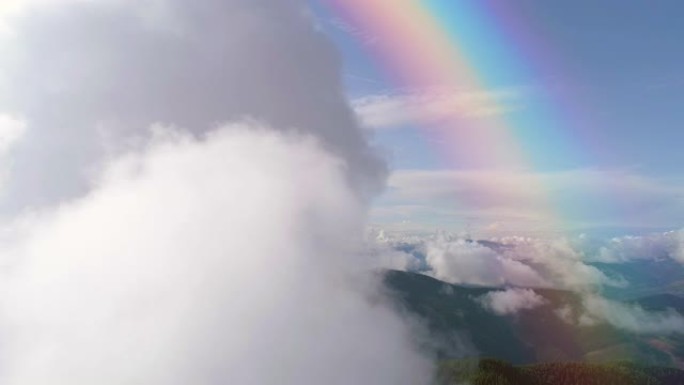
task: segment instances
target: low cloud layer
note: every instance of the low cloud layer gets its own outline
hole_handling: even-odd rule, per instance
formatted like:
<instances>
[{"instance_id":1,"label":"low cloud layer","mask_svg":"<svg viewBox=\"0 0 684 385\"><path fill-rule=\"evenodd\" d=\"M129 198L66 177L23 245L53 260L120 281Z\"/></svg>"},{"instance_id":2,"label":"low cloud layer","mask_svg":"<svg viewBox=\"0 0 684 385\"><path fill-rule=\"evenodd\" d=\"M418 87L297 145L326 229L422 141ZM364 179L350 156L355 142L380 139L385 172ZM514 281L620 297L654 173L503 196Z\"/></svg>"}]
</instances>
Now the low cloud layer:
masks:
<instances>
[{"instance_id":1,"label":"low cloud layer","mask_svg":"<svg viewBox=\"0 0 684 385\"><path fill-rule=\"evenodd\" d=\"M677 230L661 233L657 233L646 235L617 237L613 238L605 245L601 247L597 256L597 260L608 263L618 263L643 260L655 260L669 258L684 264L684 230Z\"/></svg>"},{"instance_id":2,"label":"low cloud layer","mask_svg":"<svg viewBox=\"0 0 684 385\"><path fill-rule=\"evenodd\" d=\"M579 291L591 291L604 287L623 287L628 284L620 277L608 276L596 267L590 264L586 255L566 238L547 239L524 237L508 237L495 239L488 241L476 241L439 232L435 236L386 238L378 241L393 247L397 250L406 249L407 244L411 249L418 250L424 258L425 265L422 271L441 280L457 284L470 284L496 287L509 286L558 288Z\"/></svg>"},{"instance_id":3,"label":"low cloud layer","mask_svg":"<svg viewBox=\"0 0 684 385\"><path fill-rule=\"evenodd\" d=\"M489 286L502 286L507 284L525 286L542 286L551 285L540 274L531 267L521 262L504 256L489 248L476 243L462 240L448 240L439 238L426 243L426 260L436 278L452 283L461 284L473 284Z\"/></svg>"},{"instance_id":4,"label":"low cloud layer","mask_svg":"<svg viewBox=\"0 0 684 385\"><path fill-rule=\"evenodd\" d=\"M443 232L427 236L384 235L376 240L406 254L417 254L421 256L420 268L414 270L454 284L477 285L507 289L495 291L475 299L486 309L498 315L512 315L527 309L532 309L551 302L535 292L533 288L552 288L572 291L579 302L560 303L555 311L556 316L572 325L587 327L605 323L631 333L657 335L684 334L684 317L675 310L649 311L638 305L616 301L601 295L611 288L613 292L629 290L632 284L643 287L644 281L633 282L619 274L608 273L597 266L597 261L604 267L639 261L659 264L665 257L677 262L680 230L641 236L633 236L599 240L582 236L570 238L551 238L509 237L476 241ZM653 265L636 265L640 269L650 269ZM660 285L667 285L670 281L661 281Z\"/></svg>"},{"instance_id":5,"label":"low cloud layer","mask_svg":"<svg viewBox=\"0 0 684 385\"><path fill-rule=\"evenodd\" d=\"M425 235L406 235L400 232L387 232L375 229L375 242L419 260L420 268L414 269L452 283L494 286L548 287L583 292L589 292L611 288L616 290L629 289L632 284L642 288L660 285L664 289L666 285L677 283L682 265L681 253L684 248L683 230L676 230L644 235L607 238L593 237L585 235L543 238L515 236L474 240L467 234L453 234L442 232Z\"/></svg>"},{"instance_id":6,"label":"low cloud layer","mask_svg":"<svg viewBox=\"0 0 684 385\"><path fill-rule=\"evenodd\" d=\"M495 291L487 294L478 299L485 309L489 310L498 315L512 315L517 313L522 310L533 309L545 304L547 301L541 296L537 294L531 289L520 289L512 288L502 291Z\"/></svg>"},{"instance_id":7,"label":"low cloud layer","mask_svg":"<svg viewBox=\"0 0 684 385\"><path fill-rule=\"evenodd\" d=\"M628 304L610 300L597 295L585 295L582 299L581 310L575 311L568 307L562 308L557 311L557 315L564 321L581 326L593 326L600 323L607 323L615 327L632 333L658 335L666 335L675 333L684 334L684 316L672 309L661 311L648 311L635 304Z\"/></svg>"}]
</instances>

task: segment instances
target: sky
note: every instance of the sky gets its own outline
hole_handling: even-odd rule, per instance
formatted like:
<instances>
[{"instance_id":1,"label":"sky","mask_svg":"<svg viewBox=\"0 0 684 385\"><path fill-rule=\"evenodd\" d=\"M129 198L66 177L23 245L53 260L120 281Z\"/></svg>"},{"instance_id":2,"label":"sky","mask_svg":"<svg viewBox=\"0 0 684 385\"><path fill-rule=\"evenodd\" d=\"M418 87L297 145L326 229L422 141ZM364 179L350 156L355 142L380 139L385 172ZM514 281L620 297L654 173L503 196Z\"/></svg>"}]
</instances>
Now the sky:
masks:
<instances>
[{"instance_id":1,"label":"sky","mask_svg":"<svg viewBox=\"0 0 684 385\"><path fill-rule=\"evenodd\" d=\"M378 146L386 152L392 172L389 192L377 202L374 220L378 225L411 232L444 227L456 231L494 227L508 231L589 231L607 234L648 232L680 227L684 211L684 179L681 172L684 116L684 49L680 48L684 27L679 21L684 8L680 1L663 0L656 3L616 1L560 1L520 0L502 7L500 2L430 1L421 3L445 34L461 35L450 39L452 48L459 46L472 68L486 79L480 88L457 91L476 93L471 101L450 108L492 113L515 127L511 129L523 144L523 153L532 160L526 166L500 176L498 163L474 168L453 154L464 150L454 143L445 143L432 125L410 109L424 110L429 102L414 95L426 92L420 85L397 82L386 59L377 53L393 40L345 13L336 1L312 1L321 30L331 37L343 55L345 91ZM494 178L536 179L543 188L549 188L556 224L544 226L534 213L544 209L523 203L521 195L533 200L535 192L496 193L507 202L491 213L493 204L473 203L472 196L509 188L492 182ZM420 44L403 43L407 57L425 54ZM466 9L480 13L479 26L465 19ZM429 183L433 188L417 194L415 183ZM454 87L438 82L430 86ZM492 185L476 187L476 181ZM518 187L527 183L512 181Z\"/></svg>"}]
</instances>

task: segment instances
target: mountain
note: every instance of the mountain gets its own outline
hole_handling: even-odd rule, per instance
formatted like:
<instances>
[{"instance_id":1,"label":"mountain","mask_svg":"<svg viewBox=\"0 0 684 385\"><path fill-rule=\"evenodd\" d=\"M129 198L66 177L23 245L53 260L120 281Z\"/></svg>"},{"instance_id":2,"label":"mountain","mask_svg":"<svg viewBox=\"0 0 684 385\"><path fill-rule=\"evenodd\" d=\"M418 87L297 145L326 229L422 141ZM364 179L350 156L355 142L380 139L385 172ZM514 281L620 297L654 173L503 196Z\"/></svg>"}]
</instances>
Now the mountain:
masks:
<instances>
[{"instance_id":1,"label":"mountain","mask_svg":"<svg viewBox=\"0 0 684 385\"><path fill-rule=\"evenodd\" d=\"M485 294L502 289L482 287L452 285L421 274L398 271L386 271L382 277L389 296L394 299L397 309L423 321L430 338L421 339L426 348L434 351L438 358L445 360L467 356L496 358L520 365L559 361L604 362L620 360L634 360L646 365L682 366L681 360L684 356L684 338L678 335L665 337L632 334L616 328L606 323L597 323L580 327L564 320L559 314L559 309L570 309L577 313L581 308L581 299L578 294L568 291L545 289L535 289L535 293L543 297L546 303L534 308L521 311L513 315L497 315L484 308L478 299ZM673 308L684 313L684 299L669 295L655 295L632 300L649 310L661 310Z\"/></svg>"}]
</instances>

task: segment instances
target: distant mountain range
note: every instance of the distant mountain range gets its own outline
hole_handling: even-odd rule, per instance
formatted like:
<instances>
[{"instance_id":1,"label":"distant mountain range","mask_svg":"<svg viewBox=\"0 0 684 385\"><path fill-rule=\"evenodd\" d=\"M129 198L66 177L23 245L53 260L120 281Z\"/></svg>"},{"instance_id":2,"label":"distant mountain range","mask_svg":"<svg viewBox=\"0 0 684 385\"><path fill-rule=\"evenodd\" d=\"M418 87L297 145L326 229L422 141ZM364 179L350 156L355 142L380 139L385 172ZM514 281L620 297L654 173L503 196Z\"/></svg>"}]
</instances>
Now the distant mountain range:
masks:
<instances>
[{"instance_id":1,"label":"distant mountain range","mask_svg":"<svg viewBox=\"0 0 684 385\"><path fill-rule=\"evenodd\" d=\"M498 315L484 308L477 298L499 289L493 288L453 285L422 274L391 270L382 273L385 286L399 310L422 321L429 335L418 337L419 342L442 360L461 359L468 357L488 357L507 361L517 365L525 365L549 362L568 361L595 363L622 361L626 360L646 365L673 367L684 367L684 336L675 334L667 336L638 335L621 330L606 323L578 326L562 319L557 312L559 308L580 309L581 297L574 292L546 289L534 289L535 293L543 297L546 303L532 309L527 309L511 315ZM628 302L640 304L645 310L660 311L670 308L684 314L684 298L670 293L658 293L632 299Z\"/></svg>"}]
</instances>

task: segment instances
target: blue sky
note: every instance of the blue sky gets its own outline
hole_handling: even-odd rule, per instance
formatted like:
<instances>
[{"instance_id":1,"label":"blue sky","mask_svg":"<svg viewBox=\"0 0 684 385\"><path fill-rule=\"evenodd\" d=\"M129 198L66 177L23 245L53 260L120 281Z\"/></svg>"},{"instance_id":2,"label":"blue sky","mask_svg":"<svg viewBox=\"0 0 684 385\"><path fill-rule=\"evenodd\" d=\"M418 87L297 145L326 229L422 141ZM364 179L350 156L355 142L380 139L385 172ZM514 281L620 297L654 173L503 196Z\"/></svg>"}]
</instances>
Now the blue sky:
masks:
<instances>
[{"instance_id":1,"label":"blue sky","mask_svg":"<svg viewBox=\"0 0 684 385\"><path fill-rule=\"evenodd\" d=\"M567 1L520 0L513 3L514 17L540 42L535 57L521 55L522 65L534 69L522 75L504 76L489 84L492 94L506 89L522 90L511 111L501 112L531 131L530 141L544 142L545 129L554 123L574 148L565 153L560 140L548 148L536 144L534 174L543 178L555 178L554 186L564 186L567 197L558 196L558 205L574 213L567 218L568 229L627 232L639 232L680 227L684 212L681 166L684 160L684 152L680 148L684 140L684 25L681 21L684 14L684 5L681 1L629 2L614 0L593 1L587 0ZM445 227L456 230L473 221L486 227L495 215L484 215L482 210L493 211L486 207L450 210L460 205L457 191L452 192L453 201L417 194L396 194L400 190L409 188L410 178L398 185L390 178L390 190L377 204L383 214L375 217L380 225L395 226L397 221L414 224L406 229ZM322 28L337 45L345 62L344 79L351 103L373 95L394 95L406 92L387 81L387 76L368 53L372 48L362 42L374 38L345 23L318 2L312 5ZM375 141L386 153L395 176L407 170L442 173L439 180L450 179L443 173L460 168L436 154L435 147L418 122L397 118L395 124L389 123L372 132ZM463 15L451 15L448 1L432 0L425 3L439 9L447 23L464 22ZM590 178L608 181L600 194L579 189ZM620 203L609 210L602 210L603 202L613 204L611 194L618 194ZM452 33L467 33L467 27L454 26ZM527 47L507 47L521 53ZM546 112L558 120L544 118ZM460 177L454 176L454 184L458 185ZM394 210L400 215L386 215ZM519 203L512 199L511 207Z\"/></svg>"}]
</instances>

